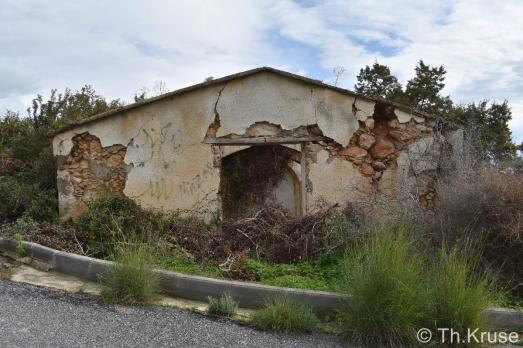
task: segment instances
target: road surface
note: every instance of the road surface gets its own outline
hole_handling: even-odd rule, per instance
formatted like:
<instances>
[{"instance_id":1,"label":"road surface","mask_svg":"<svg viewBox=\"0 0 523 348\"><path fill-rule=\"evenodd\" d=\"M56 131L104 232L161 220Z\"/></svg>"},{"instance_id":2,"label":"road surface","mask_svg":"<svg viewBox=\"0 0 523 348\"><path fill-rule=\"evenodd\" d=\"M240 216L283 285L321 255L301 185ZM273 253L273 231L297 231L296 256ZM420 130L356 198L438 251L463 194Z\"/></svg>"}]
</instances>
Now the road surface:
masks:
<instances>
[{"instance_id":1,"label":"road surface","mask_svg":"<svg viewBox=\"0 0 523 348\"><path fill-rule=\"evenodd\" d=\"M310 335L290 336L258 331L226 321L221 321L198 314L167 307L126 307L103 304L96 296L84 294L75 294L8 281L0 281L0 347L341 347L346 345L333 335Z\"/></svg>"}]
</instances>

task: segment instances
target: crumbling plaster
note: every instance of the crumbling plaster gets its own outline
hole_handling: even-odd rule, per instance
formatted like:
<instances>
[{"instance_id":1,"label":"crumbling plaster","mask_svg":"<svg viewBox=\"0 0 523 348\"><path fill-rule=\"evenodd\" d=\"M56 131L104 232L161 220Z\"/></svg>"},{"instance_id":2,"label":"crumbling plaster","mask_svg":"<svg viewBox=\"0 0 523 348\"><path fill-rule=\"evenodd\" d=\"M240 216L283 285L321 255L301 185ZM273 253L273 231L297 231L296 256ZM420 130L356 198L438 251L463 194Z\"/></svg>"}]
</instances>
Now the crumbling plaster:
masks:
<instances>
[{"instance_id":1,"label":"crumbling plaster","mask_svg":"<svg viewBox=\"0 0 523 348\"><path fill-rule=\"evenodd\" d=\"M308 166L307 201L311 207L322 197L337 203L357 199L359 194L371 194L376 185L350 158L338 153L349 146L354 134L364 127L373 128L374 102L268 72L260 73L194 90L121 112L109 117L81 125L58 134L53 139L53 151L57 159L69 156L73 145L72 139L75 135L86 133L97 137L103 147L122 145L126 147L124 162L130 168L123 193L147 207L163 209L199 210L212 212L220 209L218 193L220 174L220 158L239 150L242 146L223 146L203 144L204 137L230 137L272 135L279 130L286 132L318 130L330 141L308 147ZM64 187L59 187L60 212L62 217L71 216L71 208L77 199ZM411 122L422 125L426 119L395 109L398 122L404 124ZM388 177L397 178L398 172L395 164L384 170L391 173ZM58 178L67 178L70 173L62 167L58 168ZM301 165L294 169L300 177ZM298 150L298 145L284 145Z\"/></svg>"}]
</instances>

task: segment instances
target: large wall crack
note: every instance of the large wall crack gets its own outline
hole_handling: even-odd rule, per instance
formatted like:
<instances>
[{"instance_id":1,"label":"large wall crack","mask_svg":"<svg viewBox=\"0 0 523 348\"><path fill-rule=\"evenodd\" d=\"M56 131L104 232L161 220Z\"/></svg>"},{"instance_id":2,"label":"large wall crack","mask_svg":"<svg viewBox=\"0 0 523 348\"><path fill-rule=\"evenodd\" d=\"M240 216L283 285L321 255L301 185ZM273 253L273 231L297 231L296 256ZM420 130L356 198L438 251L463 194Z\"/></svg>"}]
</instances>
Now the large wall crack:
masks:
<instances>
[{"instance_id":1,"label":"large wall crack","mask_svg":"<svg viewBox=\"0 0 523 348\"><path fill-rule=\"evenodd\" d=\"M218 111L218 105L222 94L227 85L228 84L224 84L222 88L218 91L218 93L213 109L214 114L214 118L213 122L209 125L207 130L206 137L216 137L216 135L218 131L221 126L220 115Z\"/></svg>"}]
</instances>

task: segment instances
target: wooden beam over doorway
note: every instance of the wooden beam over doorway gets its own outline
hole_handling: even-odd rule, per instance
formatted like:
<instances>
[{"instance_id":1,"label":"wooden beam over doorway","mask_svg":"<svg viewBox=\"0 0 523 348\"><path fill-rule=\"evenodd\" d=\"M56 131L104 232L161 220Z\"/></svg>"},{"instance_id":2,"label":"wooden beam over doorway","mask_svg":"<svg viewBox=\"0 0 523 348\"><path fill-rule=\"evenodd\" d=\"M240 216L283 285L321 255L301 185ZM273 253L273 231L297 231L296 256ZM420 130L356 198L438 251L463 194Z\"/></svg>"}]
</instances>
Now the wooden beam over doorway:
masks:
<instances>
[{"instance_id":1,"label":"wooden beam over doorway","mask_svg":"<svg viewBox=\"0 0 523 348\"><path fill-rule=\"evenodd\" d=\"M283 144L296 144L312 142L317 142L323 140L323 137L265 137L257 137L229 138L208 138L204 139L203 143L213 145L260 145Z\"/></svg>"}]
</instances>

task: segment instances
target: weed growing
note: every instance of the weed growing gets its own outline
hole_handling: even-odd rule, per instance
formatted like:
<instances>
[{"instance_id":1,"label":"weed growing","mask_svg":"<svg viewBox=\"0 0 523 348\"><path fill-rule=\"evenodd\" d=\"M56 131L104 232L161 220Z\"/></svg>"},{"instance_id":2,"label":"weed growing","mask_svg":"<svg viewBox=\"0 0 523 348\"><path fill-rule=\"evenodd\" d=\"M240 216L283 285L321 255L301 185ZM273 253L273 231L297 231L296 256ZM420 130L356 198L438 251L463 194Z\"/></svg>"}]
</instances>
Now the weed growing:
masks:
<instances>
[{"instance_id":1,"label":"weed growing","mask_svg":"<svg viewBox=\"0 0 523 348\"><path fill-rule=\"evenodd\" d=\"M107 278L103 280L102 297L108 302L129 305L151 304L159 293L159 281L158 276L151 271L151 267L154 263L154 256L150 247L142 244L131 244L118 247L115 259L117 263L111 273Z\"/></svg>"},{"instance_id":2,"label":"weed growing","mask_svg":"<svg viewBox=\"0 0 523 348\"><path fill-rule=\"evenodd\" d=\"M255 327L261 330L266 330L289 333L309 333L316 330L320 322L313 312L311 307L303 304L297 304L287 297L283 296L279 296L274 299L267 301L265 307L255 312L251 318L251 324Z\"/></svg>"},{"instance_id":3,"label":"weed growing","mask_svg":"<svg viewBox=\"0 0 523 348\"><path fill-rule=\"evenodd\" d=\"M16 249L17 254L21 257L23 257L27 256L27 251L23 243L23 237L21 234L17 234L15 237L17 242Z\"/></svg>"},{"instance_id":4,"label":"weed growing","mask_svg":"<svg viewBox=\"0 0 523 348\"><path fill-rule=\"evenodd\" d=\"M473 258L474 253L469 247L461 248L456 247L449 251L442 248L437 265L429 280L429 293L432 300L431 320L435 328L453 328L454 332L459 332L461 336L465 336L468 328L484 328L484 312L490 304L491 290L491 285L486 274L480 270Z\"/></svg>"},{"instance_id":5,"label":"weed growing","mask_svg":"<svg viewBox=\"0 0 523 348\"><path fill-rule=\"evenodd\" d=\"M210 297L208 298L209 306L208 311L210 314L227 317L233 317L238 309L238 302L234 300L234 299L230 294L226 293L221 296L222 297L216 298Z\"/></svg>"}]
</instances>

